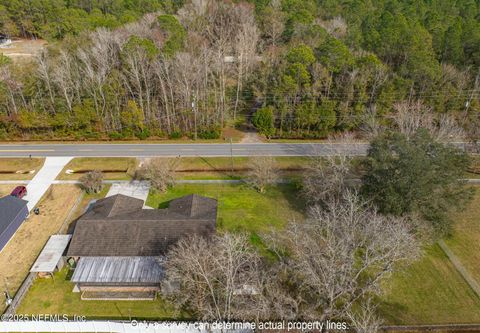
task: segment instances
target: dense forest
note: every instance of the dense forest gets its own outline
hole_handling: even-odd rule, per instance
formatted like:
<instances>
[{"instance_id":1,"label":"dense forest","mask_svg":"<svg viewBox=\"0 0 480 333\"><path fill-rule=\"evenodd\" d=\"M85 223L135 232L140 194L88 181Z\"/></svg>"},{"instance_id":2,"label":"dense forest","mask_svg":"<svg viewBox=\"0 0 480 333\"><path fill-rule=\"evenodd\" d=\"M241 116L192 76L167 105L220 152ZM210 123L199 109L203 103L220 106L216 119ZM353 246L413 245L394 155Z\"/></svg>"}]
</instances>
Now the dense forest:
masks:
<instances>
[{"instance_id":1,"label":"dense forest","mask_svg":"<svg viewBox=\"0 0 480 333\"><path fill-rule=\"evenodd\" d=\"M335 131L356 130L372 119L387 125L391 116L403 105L414 104L437 115L447 115L454 118L463 126L478 127L480 108L480 2L473 0L342 0L252 0L247 2L211 0L0 0L0 32L13 36L48 39L48 48L32 62L13 62L4 56L0 58L0 138L131 138L165 137L218 138L223 127L251 121L266 137L287 138L322 138Z\"/></svg>"}]
</instances>

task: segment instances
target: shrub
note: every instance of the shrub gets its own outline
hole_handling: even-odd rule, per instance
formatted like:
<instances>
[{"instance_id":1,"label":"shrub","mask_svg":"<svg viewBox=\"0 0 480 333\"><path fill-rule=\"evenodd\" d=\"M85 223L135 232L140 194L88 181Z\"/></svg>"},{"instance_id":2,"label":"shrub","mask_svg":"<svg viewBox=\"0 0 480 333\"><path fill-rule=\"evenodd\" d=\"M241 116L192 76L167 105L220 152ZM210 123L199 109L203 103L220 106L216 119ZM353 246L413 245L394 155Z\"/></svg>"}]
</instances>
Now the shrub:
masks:
<instances>
[{"instance_id":1,"label":"shrub","mask_svg":"<svg viewBox=\"0 0 480 333\"><path fill-rule=\"evenodd\" d=\"M176 160L165 158L153 158L144 163L142 167L137 171L136 176L137 179L142 179L150 181L152 187L157 190L164 193L167 189L175 184L175 176Z\"/></svg>"},{"instance_id":2,"label":"shrub","mask_svg":"<svg viewBox=\"0 0 480 333\"><path fill-rule=\"evenodd\" d=\"M100 192L103 188L103 181L104 177L102 172L97 170L96 170L89 172L82 176L80 179L82 189L87 193L96 193Z\"/></svg>"},{"instance_id":3,"label":"shrub","mask_svg":"<svg viewBox=\"0 0 480 333\"><path fill-rule=\"evenodd\" d=\"M203 139L216 139L220 138L221 134L221 131L219 127L214 127L216 128L213 128L202 130L198 133L198 138Z\"/></svg>"},{"instance_id":4,"label":"shrub","mask_svg":"<svg viewBox=\"0 0 480 333\"><path fill-rule=\"evenodd\" d=\"M264 107L257 110L254 115L252 119L253 125L263 134L269 139L275 132L274 123L274 112L273 107L269 106L268 107Z\"/></svg>"}]
</instances>

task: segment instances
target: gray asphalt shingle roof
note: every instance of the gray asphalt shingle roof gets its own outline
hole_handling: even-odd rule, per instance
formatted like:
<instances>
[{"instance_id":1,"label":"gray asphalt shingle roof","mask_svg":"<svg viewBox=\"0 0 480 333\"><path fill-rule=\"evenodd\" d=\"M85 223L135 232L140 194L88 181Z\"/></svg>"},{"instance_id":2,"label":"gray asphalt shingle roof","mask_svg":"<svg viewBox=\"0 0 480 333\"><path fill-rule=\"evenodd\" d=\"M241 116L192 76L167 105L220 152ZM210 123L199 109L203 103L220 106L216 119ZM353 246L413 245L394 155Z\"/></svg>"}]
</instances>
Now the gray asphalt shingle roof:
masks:
<instances>
[{"instance_id":1,"label":"gray asphalt shingle roof","mask_svg":"<svg viewBox=\"0 0 480 333\"><path fill-rule=\"evenodd\" d=\"M8 195L4 197L0 198L0 235L6 229L24 208L27 204L27 201L18 198L13 196Z\"/></svg>"},{"instance_id":2,"label":"gray asphalt shingle roof","mask_svg":"<svg viewBox=\"0 0 480 333\"><path fill-rule=\"evenodd\" d=\"M195 195L187 196L171 201L168 209L142 209L144 201L119 194L98 201L77 222L67 256L81 257L126 256L159 256L164 255L170 246L186 235L198 234L206 236L215 232L217 209L217 200Z\"/></svg>"}]
</instances>

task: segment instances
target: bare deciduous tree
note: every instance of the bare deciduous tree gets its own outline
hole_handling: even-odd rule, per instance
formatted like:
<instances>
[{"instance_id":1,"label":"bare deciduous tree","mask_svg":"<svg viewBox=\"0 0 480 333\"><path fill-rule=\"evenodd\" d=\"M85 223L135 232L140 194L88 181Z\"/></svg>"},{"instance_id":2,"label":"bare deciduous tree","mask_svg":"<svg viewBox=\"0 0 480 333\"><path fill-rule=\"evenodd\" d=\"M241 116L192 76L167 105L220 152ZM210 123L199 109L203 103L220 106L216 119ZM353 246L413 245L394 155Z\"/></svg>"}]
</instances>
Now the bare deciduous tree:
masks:
<instances>
[{"instance_id":1,"label":"bare deciduous tree","mask_svg":"<svg viewBox=\"0 0 480 333\"><path fill-rule=\"evenodd\" d=\"M394 105L395 112L392 117L394 124L399 131L409 137L415 134L419 128L423 128L429 131L433 138L438 141L462 141L465 135L463 130L452 116L444 114L440 115L434 114L430 108L423 105L420 101L412 102L404 101Z\"/></svg>"},{"instance_id":2,"label":"bare deciduous tree","mask_svg":"<svg viewBox=\"0 0 480 333\"><path fill-rule=\"evenodd\" d=\"M328 202L325 207L313 206L305 223L290 222L285 231L276 233L268 238L273 245L273 249L285 263L288 274L287 280L290 286L290 298L300 303L299 317L306 319L346 318L352 309L352 305L365 302L369 295L379 293L381 281L396 269L398 264L413 259L418 252L417 242L406 219L387 216L383 216L363 202L355 192L345 191L341 199ZM289 253L288 258L282 253Z\"/></svg>"},{"instance_id":3,"label":"bare deciduous tree","mask_svg":"<svg viewBox=\"0 0 480 333\"><path fill-rule=\"evenodd\" d=\"M353 141L353 137L349 133L346 133L329 138L329 143L327 147L329 150L326 156L319 155L312 157L311 162L305 174L303 181L303 194L306 200L310 204L321 204L339 198L346 189L353 184L347 181L353 178L351 170L351 163L352 157L348 155L345 148Z\"/></svg>"},{"instance_id":4,"label":"bare deciduous tree","mask_svg":"<svg viewBox=\"0 0 480 333\"><path fill-rule=\"evenodd\" d=\"M385 128L381 122L377 113L374 105L362 116L362 124L360 125L360 129L365 137L369 140L371 140L375 138L384 132Z\"/></svg>"},{"instance_id":5,"label":"bare deciduous tree","mask_svg":"<svg viewBox=\"0 0 480 333\"><path fill-rule=\"evenodd\" d=\"M277 180L278 176L275 158L268 156L258 156L250 158L249 163L248 182L256 189L261 193L265 192L267 185L273 184Z\"/></svg>"},{"instance_id":6,"label":"bare deciduous tree","mask_svg":"<svg viewBox=\"0 0 480 333\"><path fill-rule=\"evenodd\" d=\"M264 34L270 44L274 46L279 42L281 38L285 28L285 24L286 20L285 13L281 11L281 4L279 0L273 0L265 9L263 15L259 18L263 34Z\"/></svg>"},{"instance_id":7,"label":"bare deciduous tree","mask_svg":"<svg viewBox=\"0 0 480 333\"><path fill-rule=\"evenodd\" d=\"M258 318L258 310L255 304L261 297L257 296L261 288L261 274L260 270L261 262L260 257L250 244L247 235L226 233L222 235L216 235L208 239L197 236L181 240L169 253L166 265L167 278L171 281L175 281L180 286L170 295L174 302L179 308L187 308L194 312L197 317L203 320L250 320Z\"/></svg>"},{"instance_id":8,"label":"bare deciduous tree","mask_svg":"<svg viewBox=\"0 0 480 333\"><path fill-rule=\"evenodd\" d=\"M357 333L375 333L379 332L382 322L376 313L376 306L371 298L368 298L361 303L360 303L357 309L348 312L347 315L352 327L354 328Z\"/></svg>"},{"instance_id":9,"label":"bare deciduous tree","mask_svg":"<svg viewBox=\"0 0 480 333\"><path fill-rule=\"evenodd\" d=\"M336 38L340 39L343 38L347 35L348 26L344 19L342 17L338 16L326 21L319 21L319 24L324 28L332 35Z\"/></svg>"},{"instance_id":10,"label":"bare deciduous tree","mask_svg":"<svg viewBox=\"0 0 480 333\"><path fill-rule=\"evenodd\" d=\"M152 187L157 190L164 193L167 189L175 184L175 171L177 164L177 160L165 158L154 158L145 162L137 171L136 178L143 179L150 181Z\"/></svg>"},{"instance_id":11,"label":"bare deciduous tree","mask_svg":"<svg viewBox=\"0 0 480 333\"><path fill-rule=\"evenodd\" d=\"M87 173L80 178L80 181L82 189L84 189L86 193L96 193L100 192L103 188L103 181L104 177L102 172L97 170L95 170Z\"/></svg>"}]
</instances>

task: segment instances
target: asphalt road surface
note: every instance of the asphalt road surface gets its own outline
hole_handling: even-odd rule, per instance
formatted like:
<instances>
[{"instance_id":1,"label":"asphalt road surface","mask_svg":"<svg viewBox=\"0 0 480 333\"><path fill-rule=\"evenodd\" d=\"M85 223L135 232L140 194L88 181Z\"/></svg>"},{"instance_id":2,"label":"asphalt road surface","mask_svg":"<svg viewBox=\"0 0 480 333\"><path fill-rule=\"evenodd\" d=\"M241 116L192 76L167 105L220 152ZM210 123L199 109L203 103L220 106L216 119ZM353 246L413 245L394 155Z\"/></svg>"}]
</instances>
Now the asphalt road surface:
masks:
<instances>
[{"instance_id":1,"label":"asphalt road surface","mask_svg":"<svg viewBox=\"0 0 480 333\"><path fill-rule=\"evenodd\" d=\"M163 156L167 157L180 156L202 156L206 157L223 156L306 156L322 156L344 154L353 156L364 155L369 145L365 143L332 144L328 143L303 143L299 144L283 143L270 143L268 144L155 144L20 144L0 145L0 157L47 157L60 156L83 157L150 157Z\"/></svg>"}]
</instances>

